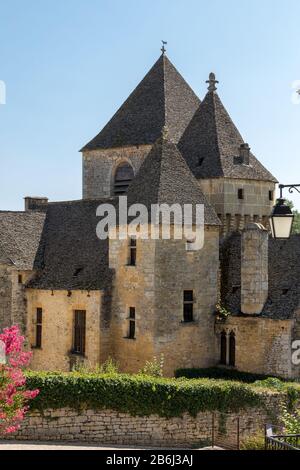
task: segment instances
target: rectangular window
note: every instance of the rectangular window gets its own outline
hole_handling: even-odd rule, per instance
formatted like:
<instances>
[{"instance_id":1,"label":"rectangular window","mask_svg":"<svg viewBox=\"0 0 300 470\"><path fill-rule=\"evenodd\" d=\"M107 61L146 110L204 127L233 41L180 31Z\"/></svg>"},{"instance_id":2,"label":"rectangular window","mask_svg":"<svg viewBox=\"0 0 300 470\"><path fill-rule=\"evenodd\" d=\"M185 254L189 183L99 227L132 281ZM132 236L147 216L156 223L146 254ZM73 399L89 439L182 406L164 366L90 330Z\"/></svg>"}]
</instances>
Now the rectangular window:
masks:
<instances>
[{"instance_id":1,"label":"rectangular window","mask_svg":"<svg viewBox=\"0 0 300 470\"><path fill-rule=\"evenodd\" d=\"M192 290L187 290L185 291L184 292L184 302L183 321L186 322L193 322L194 319L193 316L194 299L194 295Z\"/></svg>"},{"instance_id":2,"label":"rectangular window","mask_svg":"<svg viewBox=\"0 0 300 470\"><path fill-rule=\"evenodd\" d=\"M269 192L269 201L273 201L274 197L274 193L271 189Z\"/></svg>"},{"instance_id":3,"label":"rectangular window","mask_svg":"<svg viewBox=\"0 0 300 470\"><path fill-rule=\"evenodd\" d=\"M128 338L131 339L135 339L136 329L136 316L135 307L130 307L129 310L129 327Z\"/></svg>"},{"instance_id":4,"label":"rectangular window","mask_svg":"<svg viewBox=\"0 0 300 470\"><path fill-rule=\"evenodd\" d=\"M132 237L131 239L130 237L129 252L129 265L132 266L136 266L137 245L136 239Z\"/></svg>"},{"instance_id":5,"label":"rectangular window","mask_svg":"<svg viewBox=\"0 0 300 470\"><path fill-rule=\"evenodd\" d=\"M86 311L76 310L74 313L74 338L73 353L76 354L84 356L85 354L86 331Z\"/></svg>"},{"instance_id":6,"label":"rectangular window","mask_svg":"<svg viewBox=\"0 0 300 470\"><path fill-rule=\"evenodd\" d=\"M238 188L238 199L243 200L244 198L244 189L240 188L239 190Z\"/></svg>"},{"instance_id":7,"label":"rectangular window","mask_svg":"<svg viewBox=\"0 0 300 470\"><path fill-rule=\"evenodd\" d=\"M18 283L21 284L23 283L23 277L20 273L18 276Z\"/></svg>"},{"instance_id":8,"label":"rectangular window","mask_svg":"<svg viewBox=\"0 0 300 470\"><path fill-rule=\"evenodd\" d=\"M43 312L42 308L37 308L36 311L36 330L35 347L37 348L41 348L42 346L42 328Z\"/></svg>"}]
</instances>

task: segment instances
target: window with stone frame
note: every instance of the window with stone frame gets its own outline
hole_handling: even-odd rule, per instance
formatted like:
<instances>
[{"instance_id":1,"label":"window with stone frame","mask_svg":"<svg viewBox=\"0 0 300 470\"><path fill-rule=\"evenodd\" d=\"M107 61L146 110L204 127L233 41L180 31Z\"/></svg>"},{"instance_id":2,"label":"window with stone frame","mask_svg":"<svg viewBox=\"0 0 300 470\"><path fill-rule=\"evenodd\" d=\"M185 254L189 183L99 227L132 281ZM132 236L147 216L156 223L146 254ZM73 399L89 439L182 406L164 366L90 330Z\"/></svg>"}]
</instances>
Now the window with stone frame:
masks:
<instances>
[{"instance_id":1,"label":"window with stone frame","mask_svg":"<svg viewBox=\"0 0 300 470\"><path fill-rule=\"evenodd\" d=\"M220 337L220 364L223 365L227 365L227 336L226 331L222 331Z\"/></svg>"},{"instance_id":2,"label":"window with stone frame","mask_svg":"<svg viewBox=\"0 0 300 470\"><path fill-rule=\"evenodd\" d=\"M234 331L232 331L228 334L227 332L223 330L220 335L220 364L226 366L235 367L236 363L236 336Z\"/></svg>"},{"instance_id":3,"label":"window with stone frame","mask_svg":"<svg viewBox=\"0 0 300 470\"><path fill-rule=\"evenodd\" d=\"M136 311L135 307L130 307L129 310L129 320L128 335L128 339L135 339L136 337Z\"/></svg>"},{"instance_id":4,"label":"window with stone frame","mask_svg":"<svg viewBox=\"0 0 300 470\"><path fill-rule=\"evenodd\" d=\"M129 186L134 177L134 173L133 169L129 163L125 162L122 162L118 167L115 173L114 184L114 195L118 196L126 194Z\"/></svg>"},{"instance_id":5,"label":"window with stone frame","mask_svg":"<svg viewBox=\"0 0 300 470\"><path fill-rule=\"evenodd\" d=\"M72 353L75 354L83 356L85 355L86 341L86 311L82 310L75 310L74 313L74 321L73 344L73 348Z\"/></svg>"},{"instance_id":6,"label":"window with stone frame","mask_svg":"<svg viewBox=\"0 0 300 470\"><path fill-rule=\"evenodd\" d=\"M238 198L239 200L243 200L244 198L244 190L243 188L239 188L238 191Z\"/></svg>"},{"instance_id":7,"label":"window with stone frame","mask_svg":"<svg viewBox=\"0 0 300 470\"><path fill-rule=\"evenodd\" d=\"M193 290L186 290L184 291L183 300L183 322L187 323L195 321L194 320L194 294Z\"/></svg>"},{"instance_id":8,"label":"window with stone frame","mask_svg":"<svg viewBox=\"0 0 300 470\"><path fill-rule=\"evenodd\" d=\"M232 331L229 336L229 366L234 367L235 367L236 359L236 342L235 333Z\"/></svg>"},{"instance_id":9,"label":"window with stone frame","mask_svg":"<svg viewBox=\"0 0 300 470\"><path fill-rule=\"evenodd\" d=\"M135 237L131 237L129 241L129 256L128 265L131 266L136 266L137 252L137 241Z\"/></svg>"},{"instance_id":10,"label":"window with stone frame","mask_svg":"<svg viewBox=\"0 0 300 470\"><path fill-rule=\"evenodd\" d=\"M38 349L42 347L42 330L43 316L43 312L42 308L37 308L36 311L36 323L35 328L36 326L35 339L35 348L39 348Z\"/></svg>"}]
</instances>

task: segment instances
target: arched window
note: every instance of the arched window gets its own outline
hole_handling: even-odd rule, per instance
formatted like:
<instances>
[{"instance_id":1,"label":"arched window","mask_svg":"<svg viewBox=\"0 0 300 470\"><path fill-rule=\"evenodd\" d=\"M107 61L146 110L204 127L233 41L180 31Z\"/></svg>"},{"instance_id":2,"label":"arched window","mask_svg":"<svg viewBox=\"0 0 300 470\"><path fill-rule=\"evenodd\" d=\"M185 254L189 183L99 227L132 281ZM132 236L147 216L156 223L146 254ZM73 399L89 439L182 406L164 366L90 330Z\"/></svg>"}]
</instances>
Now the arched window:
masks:
<instances>
[{"instance_id":1,"label":"arched window","mask_svg":"<svg viewBox=\"0 0 300 470\"><path fill-rule=\"evenodd\" d=\"M235 334L233 331L230 333L229 340L229 365L233 367L235 367L236 346L236 344Z\"/></svg>"},{"instance_id":2,"label":"arched window","mask_svg":"<svg viewBox=\"0 0 300 470\"><path fill-rule=\"evenodd\" d=\"M114 185L114 195L118 195L116 196L122 195L126 193L129 185L133 179L134 177L134 173L133 169L129 163L125 162L119 165L117 169L115 174Z\"/></svg>"},{"instance_id":3,"label":"arched window","mask_svg":"<svg viewBox=\"0 0 300 470\"><path fill-rule=\"evenodd\" d=\"M223 365L227 365L227 336L225 331L222 331L221 336L220 343L220 364Z\"/></svg>"}]
</instances>

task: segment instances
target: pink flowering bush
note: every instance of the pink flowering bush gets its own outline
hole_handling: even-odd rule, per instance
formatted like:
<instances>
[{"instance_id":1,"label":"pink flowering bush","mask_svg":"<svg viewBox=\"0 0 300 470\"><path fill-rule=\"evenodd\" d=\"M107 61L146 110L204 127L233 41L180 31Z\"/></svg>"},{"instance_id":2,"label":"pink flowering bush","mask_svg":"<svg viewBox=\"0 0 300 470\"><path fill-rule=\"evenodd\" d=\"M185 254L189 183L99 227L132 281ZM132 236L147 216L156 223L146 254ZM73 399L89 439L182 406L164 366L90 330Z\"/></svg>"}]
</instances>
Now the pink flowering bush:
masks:
<instances>
[{"instance_id":1,"label":"pink flowering bush","mask_svg":"<svg viewBox=\"0 0 300 470\"><path fill-rule=\"evenodd\" d=\"M23 370L29 363L31 358L31 353L23 351L25 338L20 333L19 326L14 326L4 330L0 336L0 340L5 344L6 364L0 364L0 435L12 433L18 430L28 408L29 401L37 396L39 392L38 390L30 391L26 390L26 381Z\"/></svg>"}]
</instances>

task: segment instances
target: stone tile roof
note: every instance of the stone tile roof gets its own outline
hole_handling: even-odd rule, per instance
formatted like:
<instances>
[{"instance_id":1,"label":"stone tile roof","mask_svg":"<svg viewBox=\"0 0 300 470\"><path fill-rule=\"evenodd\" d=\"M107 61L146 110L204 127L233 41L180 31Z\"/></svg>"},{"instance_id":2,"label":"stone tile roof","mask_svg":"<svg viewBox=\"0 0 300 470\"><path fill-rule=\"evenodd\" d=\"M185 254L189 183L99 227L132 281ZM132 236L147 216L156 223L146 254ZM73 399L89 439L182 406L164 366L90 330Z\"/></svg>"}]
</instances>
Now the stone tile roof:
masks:
<instances>
[{"instance_id":1,"label":"stone tile roof","mask_svg":"<svg viewBox=\"0 0 300 470\"><path fill-rule=\"evenodd\" d=\"M13 265L20 270L32 270L34 266L37 252L40 241L45 219L45 214L38 212L18 212L0 211L0 264L9 264Z\"/></svg>"},{"instance_id":2,"label":"stone tile roof","mask_svg":"<svg viewBox=\"0 0 300 470\"><path fill-rule=\"evenodd\" d=\"M162 137L155 144L143 163L137 175L131 184L128 190L128 205L136 203L143 204L147 207L149 214L151 210L151 204L178 204L182 206L185 204L192 204L194 208L198 204L204 204L205 210L205 224L210 225L220 225L220 221L217 216L213 208L209 203L202 192L199 185L189 169L185 161L182 157L175 144L174 144Z\"/></svg>"},{"instance_id":3,"label":"stone tile roof","mask_svg":"<svg viewBox=\"0 0 300 470\"><path fill-rule=\"evenodd\" d=\"M102 202L114 202L107 200L88 200L53 203L48 204L44 231L39 249L38 257L40 261L39 271L36 278L27 285L31 288L61 290L103 290L110 281L110 273L108 261L108 241L98 239L96 232L96 228L100 219L96 217L96 210Z\"/></svg>"},{"instance_id":4,"label":"stone tile roof","mask_svg":"<svg viewBox=\"0 0 300 470\"><path fill-rule=\"evenodd\" d=\"M284 241L276 240L269 238L269 290L268 299L260 316L275 319L286 319L293 318L296 309L300 308L300 235L294 235L288 240ZM221 291L222 301L231 312L236 315L240 314L241 304L241 235L236 233L223 242L221 246L220 254L221 262Z\"/></svg>"},{"instance_id":5,"label":"stone tile roof","mask_svg":"<svg viewBox=\"0 0 300 470\"><path fill-rule=\"evenodd\" d=\"M213 178L222 177L261 180L276 182L274 177L250 152L250 158L249 165L239 163L239 152L240 146L244 143L243 139L223 105L218 95L215 91L209 91L185 131L178 145L183 156L186 160L191 170L197 178Z\"/></svg>"},{"instance_id":6,"label":"stone tile roof","mask_svg":"<svg viewBox=\"0 0 300 470\"><path fill-rule=\"evenodd\" d=\"M170 139L177 143L201 102L199 99L165 55L162 55L133 92L100 133L81 150L103 149L124 146L152 144L158 139L164 126L168 126Z\"/></svg>"}]
</instances>

